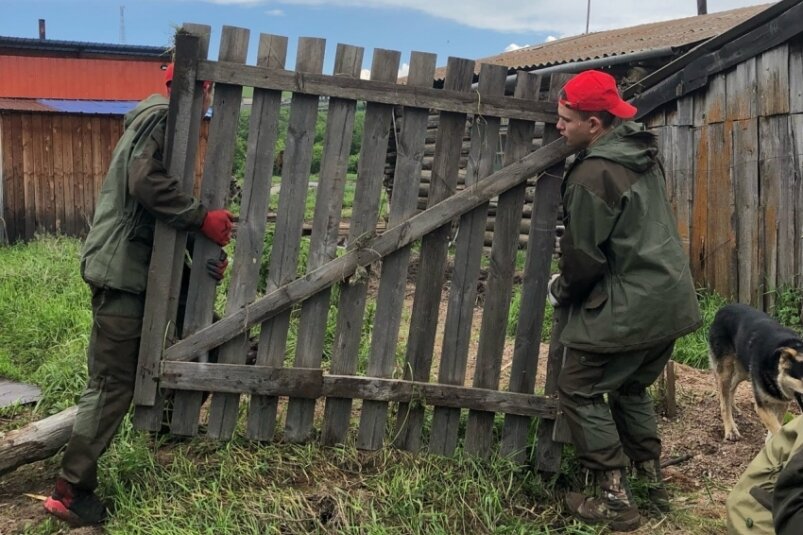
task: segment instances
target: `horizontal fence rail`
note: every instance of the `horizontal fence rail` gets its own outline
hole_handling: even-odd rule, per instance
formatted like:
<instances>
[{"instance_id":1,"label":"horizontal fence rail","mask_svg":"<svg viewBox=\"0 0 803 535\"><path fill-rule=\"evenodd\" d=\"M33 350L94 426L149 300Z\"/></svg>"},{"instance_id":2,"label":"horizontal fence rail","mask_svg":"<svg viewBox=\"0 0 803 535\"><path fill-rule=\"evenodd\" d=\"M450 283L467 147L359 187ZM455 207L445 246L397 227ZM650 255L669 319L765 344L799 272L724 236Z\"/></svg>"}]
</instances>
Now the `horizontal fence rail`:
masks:
<instances>
[{"instance_id":1,"label":"horizontal fence rail","mask_svg":"<svg viewBox=\"0 0 803 535\"><path fill-rule=\"evenodd\" d=\"M258 366L165 361L161 374L162 386L166 388L202 392L240 393L271 396L291 396L308 399L332 397L339 398L349 398L387 402L416 402L427 405L478 410L550 419L554 419L558 401L552 398L487 389L413 381L367 377L324 374L322 369L286 368L274 368Z\"/></svg>"},{"instance_id":2,"label":"horizontal fence rail","mask_svg":"<svg viewBox=\"0 0 803 535\"><path fill-rule=\"evenodd\" d=\"M556 104L496 95L481 96L475 92L465 92L406 85L396 83L291 71L217 62L201 61L198 66L199 79L223 83L327 97L362 100L372 102L460 113L470 113L485 116L513 118L553 123L557 121Z\"/></svg>"}]
</instances>

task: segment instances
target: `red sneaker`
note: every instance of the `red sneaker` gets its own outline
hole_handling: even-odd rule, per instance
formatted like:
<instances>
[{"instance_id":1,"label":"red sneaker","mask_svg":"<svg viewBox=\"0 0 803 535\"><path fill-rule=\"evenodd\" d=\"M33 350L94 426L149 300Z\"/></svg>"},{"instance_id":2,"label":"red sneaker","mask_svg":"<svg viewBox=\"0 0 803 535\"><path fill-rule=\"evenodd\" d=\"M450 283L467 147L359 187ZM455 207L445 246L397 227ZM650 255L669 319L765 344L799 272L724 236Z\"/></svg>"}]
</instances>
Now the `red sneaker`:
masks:
<instances>
[{"instance_id":1,"label":"red sneaker","mask_svg":"<svg viewBox=\"0 0 803 535\"><path fill-rule=\"evenodd\" d=\"M77 488L62 478L58 478L53 493L44 503L45 510L50 514L76 527L100 524L106 521L107 517L106 507L92 491L88 491Z\"/></svg>"}]
</instances>

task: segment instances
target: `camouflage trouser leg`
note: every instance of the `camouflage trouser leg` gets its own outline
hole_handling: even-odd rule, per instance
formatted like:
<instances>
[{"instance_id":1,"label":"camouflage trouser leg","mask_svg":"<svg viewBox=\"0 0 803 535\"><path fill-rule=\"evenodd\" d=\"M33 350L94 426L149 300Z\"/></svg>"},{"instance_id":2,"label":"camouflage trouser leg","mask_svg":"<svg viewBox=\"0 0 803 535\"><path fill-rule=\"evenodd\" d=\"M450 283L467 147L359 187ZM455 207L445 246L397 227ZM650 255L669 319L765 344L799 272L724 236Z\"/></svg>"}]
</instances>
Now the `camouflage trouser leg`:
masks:
<instances>
[{"instance_id":1,"label":"camouflage trouser leg","mask_svg":"<svg viewBox=\"0 0 803 535\"><path fill-rule=\"evenodd\" d=\"M660 458L661 447L652 400L646 390L658 377L672 353L674 342L634 352L610 354L590 353L567 348L565 361L558 382L560 408L567 419L579 461L587 468L597 472L628 467L630 460L641 461Z\"/></svg>"},{"instance_id":2,"label":"camouflage trouser leg","mask_svg":"<svg viewBox=\"0 0 803 535\"><path fill-rule=\"evenodd\" d=\"M61 477L80 488L90 490L96 489L98 460L108 447L129 408L133 396L144 306L144 296L121 291L92 288L93 321L88 350L88 384L79 401L74 427L62 461Z\"/></svg>"}]
</instances>

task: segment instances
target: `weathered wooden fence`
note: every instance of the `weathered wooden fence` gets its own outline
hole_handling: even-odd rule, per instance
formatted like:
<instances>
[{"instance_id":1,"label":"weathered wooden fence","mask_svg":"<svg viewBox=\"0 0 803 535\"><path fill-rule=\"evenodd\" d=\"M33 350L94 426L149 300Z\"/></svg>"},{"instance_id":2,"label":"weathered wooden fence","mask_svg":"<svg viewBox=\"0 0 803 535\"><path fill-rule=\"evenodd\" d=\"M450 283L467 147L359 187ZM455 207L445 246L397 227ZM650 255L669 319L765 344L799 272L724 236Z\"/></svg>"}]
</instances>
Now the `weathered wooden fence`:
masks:
<instances>
[{"instance_id":1,"label":"weathered wooden fence","mask_svg":"<svg viewBox=\"0 0 803 535\"><path fill-rule=\"evenodd\" d=\"M420 211L426 209L432 176L438 126L438 113L432 112L429 117L427 128L417 206ZM394 122L389 142L388 157L385 169L385 187L391 197L396 157L396 135L400 130L405 119L403 108L394 110ZM520 228L519 247L523 249L526 245L533 205L536 177L528 181ZM458 191L468 185L465 179L471 143L471 131L473 118L469 117L465 127L457 184ZM500 122L493 169L498 170L502 165L509 121L503 117ZM491 248L497 207L495 199L490 203L486 227L485 246ZM535 125L533 141L533 150L539 148L542 144L544 124L539 122ZM548 84L548 78L542 86Z\"/></svg>"},{"instance_id":2,"label":"weathered wooden fence","mask_svg":"<svg viewBox=\"0 0 803 535\"><path fill-rule=\"evenodd\" d=\"M465 451L484 457L496 448L523 462L532 417L542 418L537 445L538 469L556 471L561 448L552 440L551 423L557 413L553 384L560 366L559 347L549 359L546 391L536 396L534 389L563 162L570 152L560 140L532 152L535 121L546 123L543 135L547 143L557 139L555 103L537 99L539 80L522 74L513 97L504 96L505 67L482 65L478 90L471 90L474 61L450 58L444 89L432 89L435 55L412 52L407 84L396 84L400 52L374 50L370 80L359 79L364 49L338 44L332 75L321 75L325 46L323 39L300 38L294 72L285 69L287 38L262 34L256 66L245 65L249 31L224 26L218 62L206 60L209 27L187 25L177 36L177 58L170 113L171 133L169 168L190 189L198 124L199 80L215 81L214 109L201 188L201 199L211 208L226 206L242 87L254 87L242 197L230 283L223 318L213 323L215 284L201 269L191 273L181 341L173 336L186 235L159 224L152 258L135 398L135 425L151 430L160 424L164 391L174 391L171 431L185 435L197 434L203 392L213 392L207 411L207 436L219 439L231 438L237 426L243 394L249 395L244 435L253 440L272 440L280 415L285 414L284 439L304 443L319 434L322 444L348 441L353 420L359 413L356 446L374 450L389 442L403 449L418 450L425 441L430 452L452 454L462 436ZM519 316L509 385L500 385L503 349L526 182L538 174ZM280 193L264 295L257 295L282 91L292 93ZM318 100L330 98L306 272L298 276L298 260ZM367 102L347 250L339 253L336 247L356 102ZM473 379L465 378L490 199L499 199ZM397 158L387 231L375 234L392 111L404 106L405 120L397 139ZM440 112L427 209L416 214L429 110ZM379 272L368 362L357 362L371 271ZM453 265L438 370L432 369L446 263ZM413 243L419 244L413 305L406 322L404 298ZM455 191L467 119L472 119L465 189ZM500 118L509 118L503 169L494 172ZM330 307L337 316L331 360L321 362ZM194 260L217 256L219 248L203 238L195 239ZM246 365L247 336L258 336L256 365ZM298 318L297 345L288 348L288 330L293 312ZM457 218L461 229L453 252L449 248L449 229ZM505 415L498 445L493 431L495 415ZM424 437L424 415L433 406L431 431ZM207 361L214 348L218 363Z\"/></svg>"}]
</instances>

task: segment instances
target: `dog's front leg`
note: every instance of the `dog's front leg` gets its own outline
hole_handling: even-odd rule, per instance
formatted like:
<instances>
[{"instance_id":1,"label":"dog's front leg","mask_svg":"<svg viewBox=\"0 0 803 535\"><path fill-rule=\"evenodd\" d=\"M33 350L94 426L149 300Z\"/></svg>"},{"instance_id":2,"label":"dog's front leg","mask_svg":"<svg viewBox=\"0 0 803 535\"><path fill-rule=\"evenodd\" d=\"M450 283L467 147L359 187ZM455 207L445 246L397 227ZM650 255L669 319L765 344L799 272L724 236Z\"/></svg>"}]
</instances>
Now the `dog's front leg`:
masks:
<instances>
[{"instance_id":1,"label":"dog's front leg","mask_svg":"<svg viewBox=\"0 0 803 535\"><path fill-rule=\"evenodd\" d=\"M776 434L780 429L782 425L782 416L785 412L786 404L776 404L760 405L756 401L755 408L760 420L772 435Z\"/></svg>"}]
</instances>

